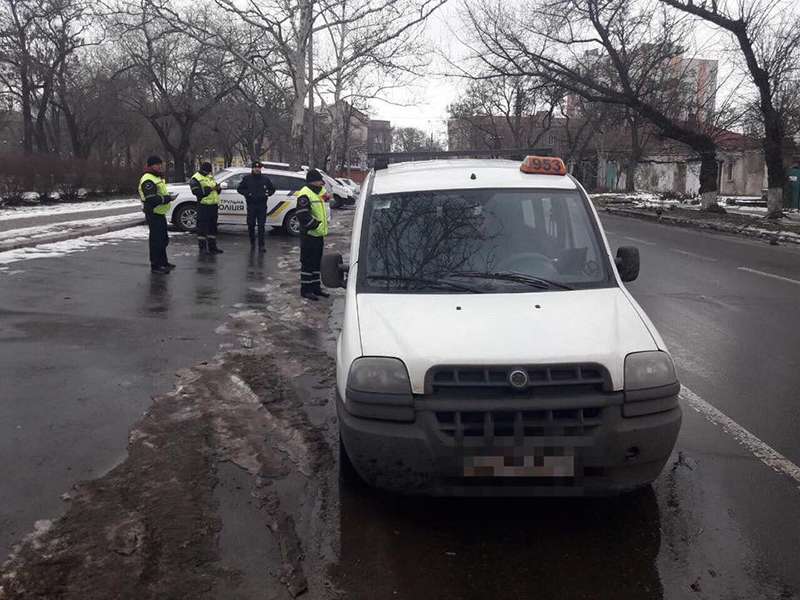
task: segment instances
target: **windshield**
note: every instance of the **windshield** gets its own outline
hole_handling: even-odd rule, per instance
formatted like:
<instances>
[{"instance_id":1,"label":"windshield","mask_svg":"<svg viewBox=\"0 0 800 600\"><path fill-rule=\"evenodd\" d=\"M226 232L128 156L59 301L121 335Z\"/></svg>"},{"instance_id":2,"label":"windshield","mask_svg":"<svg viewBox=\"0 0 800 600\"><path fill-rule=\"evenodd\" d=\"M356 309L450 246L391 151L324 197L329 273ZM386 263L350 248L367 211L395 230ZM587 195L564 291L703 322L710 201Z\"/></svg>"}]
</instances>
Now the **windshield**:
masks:
<instances>
[{"instance_id":1,"label":"windshield","mask_svg":"<svg viewBox=\"0 0 800 600\"><path fill-rule=\"evenodd\" d=\"M489 189L432 191L379 195L372 196L366 210L359 263L359 283L363 291L408 291L447 293L539 291L614 286L598 232L585 200L576 190ZM433 285L437 282L462 285Z\"/></svg>"}]
</instances>

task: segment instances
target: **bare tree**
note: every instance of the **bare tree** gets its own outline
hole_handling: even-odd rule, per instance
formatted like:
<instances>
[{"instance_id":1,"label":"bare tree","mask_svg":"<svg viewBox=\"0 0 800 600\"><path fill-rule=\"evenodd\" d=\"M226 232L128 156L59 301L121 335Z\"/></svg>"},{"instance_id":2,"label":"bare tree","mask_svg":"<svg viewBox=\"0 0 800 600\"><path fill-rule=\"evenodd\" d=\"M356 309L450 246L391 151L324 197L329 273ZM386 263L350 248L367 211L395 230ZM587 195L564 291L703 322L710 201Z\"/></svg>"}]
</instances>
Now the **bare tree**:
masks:
<instances>
[{"instance_id":1,"label":"bare tree","mask_svg":"<svg viewBox=\"0 0 800 600\"><path fill-rule=\"evenodd\" d=\"M81 0L4 0L0 5L0 83L14 98L20 107L23 121L23 148L26 153L33 153L34 141L38 151L45 153L60 141L50 139L48 135L48 116L58 83L59 74L63 73L66 64L78 50L93 42L88 34L88 5Z\"/></svg>"},{"instance_id":2,"label":"bare tree","mask_svg":"<svg viewBox=\"0 0 800 600\"><path fill-rule=\"evenodd\" d=\"M423 130L412 127L400 127L394 129L392 133L393 140L392 145L393 152L415 152L420 151L435 152L442 151L443 147L440 141L432 135L426 134Z\"/></svg>"},{"instance_id":3,"label":"bare tree","mask_svg":"<svg viewBox=\"0 0 800 600\"><path fill-rule=\"evenodd\" d=\"M784 146L786 139L786 124L787 114L781 98L793 78L793 71L797 68L798 46L800 42L800 17L789 4L780 0L746 0L701 2L696 4L690 0L661 0L664 4L699 18L730 33L734 38L743 58L747 70L758 93L758 104L763 119L764 137L764 147L768 176L768 216L774 218L782 216L783 192L786 176L784 160Z\"/></svg>"},{"instance_id":4,"label":"bare tree","mask_svg":"<svg viewBox=\"0 0 800 600\"><path fill-rule=\"evenodd\" d=\"M718 166L716 145L712 132L687 116L686 70L679 67L690 29L680 19L664 10L657 10L657 3L628 0L530 0L513 5L464 5L468 23L474 33L473 60L494 74L509 77L529 76L541 78L591 102L627 107L655 126L660 135L687 144L700 158L700 190L704 209L716 204ZM536 14L536 19L524 18Z\"/></svg>"},{"instance_id":5,"label":"bare tree","mask_svg":"<svg viewBox=\"0 0 800 600\"><path fill-rule=\"evenodd\" d=\"M563 98L563 93L546 82L528 77L501 77L479 78L471 82L462 97L448 108L452 125L475 144L496 150L505 147L523 149L536 147L552 126L554 114Z\"/></svg>"},{"instance_id":6,"label":"bare tree","mask_svg":"<svg viewBox=\"0 0 800 600\"><path fill-rule=\"evenodd\" d=\"M186 179L188 158L195 133L202 136L201 144L210 147L214 146L214 134L212 126L198 131L198 126L217 104L235 90L247 67L238 65L230 53L207 46L189 36L184 35L173 23L161 18L146 0L136 4L132 3L121 6L114 17L117 30L120 35L120 45L126 66L119 76L128 78L129 92L125 97L127 104L147 120L158 136L164 148L174 159L174 176L179 180ZM206 11L194 10L192 15L199 27L206 27L213 16Z\"/></svg>"}]
</instances>

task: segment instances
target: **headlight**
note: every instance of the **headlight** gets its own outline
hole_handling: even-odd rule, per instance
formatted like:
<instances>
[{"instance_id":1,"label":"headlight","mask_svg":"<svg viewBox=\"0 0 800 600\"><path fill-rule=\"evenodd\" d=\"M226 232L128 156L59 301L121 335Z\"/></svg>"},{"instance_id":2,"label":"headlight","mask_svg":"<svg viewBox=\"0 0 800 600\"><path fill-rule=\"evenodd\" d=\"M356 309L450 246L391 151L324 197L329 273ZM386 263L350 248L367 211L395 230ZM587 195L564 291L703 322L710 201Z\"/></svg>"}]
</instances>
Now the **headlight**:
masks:
<instances>
[{"instance_id":1,"label":"headlight","mask_svg":"<svg viewBox=\"0 0 800 600\"><path fill-rule=\"evenodd\" d=\"M673 361L667 353L658 351L636 353L628 355L625 362L625 391L638 390L665 386L677 382Z\"/></svg>"},{"instance_id":2,"label":"headlight","mask_svg":"<svg viewBox=\"0 0 800 600\"><path fill-rule=\"evenodd\" d=\"M348 378L345 407L350 414L361 418L410 422L414 420L414 411L410 380L405 364L399 358L365 357L353 361Z\"/></svg>"},{"instance_id":3,"label":"headlight","mask_svg":"<svg viewBox=\"0 0 800 600\"><path fill-rule=\"evenodd\" d=\"M390 394L410 394L410 382L407 370L403 362L395 358L366 357L357 359L352 365L349 373L348 386L352 390L367 393Z\"/></svg>"},{"instance_id":4,"label":"headlight","mask_svg":"<svg viewBox=\"0 0 800 600\"><path fill-rule=\"evenodd\" d=\"M627 356L625 363L625 398L622 410L624 417L635 417L672 410L679 405L678 396L680 389L672 359L667 353L659 351L650 351L631 354Z\"/></svg>"}]
</instances>

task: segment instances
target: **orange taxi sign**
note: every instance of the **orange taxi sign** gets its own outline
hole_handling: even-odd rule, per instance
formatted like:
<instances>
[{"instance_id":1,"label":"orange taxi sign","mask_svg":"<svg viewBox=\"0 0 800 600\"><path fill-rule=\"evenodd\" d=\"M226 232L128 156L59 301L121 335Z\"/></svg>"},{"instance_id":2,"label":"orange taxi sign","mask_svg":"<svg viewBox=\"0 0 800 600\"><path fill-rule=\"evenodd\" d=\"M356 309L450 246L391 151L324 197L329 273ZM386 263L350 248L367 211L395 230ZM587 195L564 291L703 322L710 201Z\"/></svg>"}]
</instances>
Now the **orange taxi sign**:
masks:
<instances>
[{"instance_id":1,"label":"orange taxi sign","mask_svg":"<svg viewBox=\"0 0 800 600\"><path fill-rule=\"evenodd\" d=\"M563 176L567 174L567 169L565 164L561 158L536 156L527 156L519 168L523 173L532 174L558 175Z\"/></svg>"}]
</instances>

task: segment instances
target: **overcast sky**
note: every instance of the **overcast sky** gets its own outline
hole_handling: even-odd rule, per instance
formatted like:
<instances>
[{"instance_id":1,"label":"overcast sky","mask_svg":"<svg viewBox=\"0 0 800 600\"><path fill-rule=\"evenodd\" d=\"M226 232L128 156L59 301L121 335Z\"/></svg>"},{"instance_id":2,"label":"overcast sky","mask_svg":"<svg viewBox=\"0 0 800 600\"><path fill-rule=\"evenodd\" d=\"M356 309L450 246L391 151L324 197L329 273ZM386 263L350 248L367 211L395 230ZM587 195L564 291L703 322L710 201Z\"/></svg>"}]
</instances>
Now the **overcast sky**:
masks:
<instances>
[{"instance_id":1,"label":"overcast sky","mask_svg":"<svg viewBox=\"0 0 800 600\"><path fill-rule=\"evenodd\" d=\"M420 80L414 87L407 90L394 92L389 98L392 103L372 101L371 118L390 120L393 126L415 127L430 133L446 134L447 107L458 95L465 85L463 81L453 78L436 75L446 72L446 61L439 56L432 56L431 74ZM458 44L451 43L453 36L452 30L461 28L457 10L460 5L460 0L450 0L450 2L435 13L426 25L425 35L439 53L449 56L459 51Z\"/></svg>"}]
</instances>

